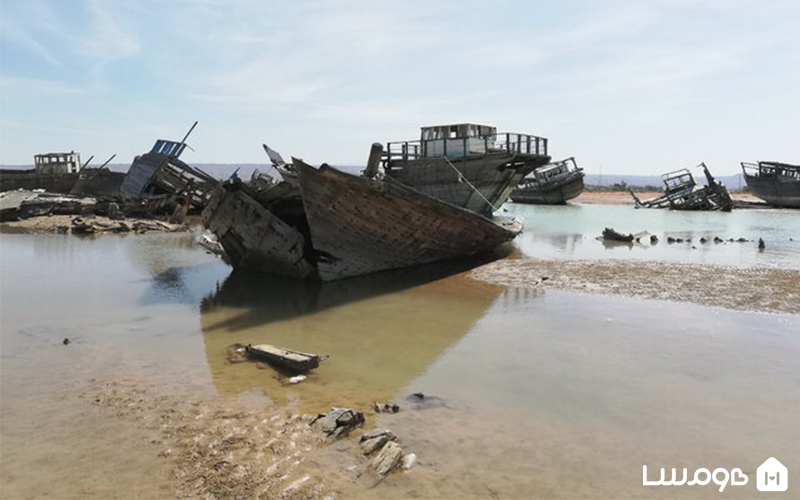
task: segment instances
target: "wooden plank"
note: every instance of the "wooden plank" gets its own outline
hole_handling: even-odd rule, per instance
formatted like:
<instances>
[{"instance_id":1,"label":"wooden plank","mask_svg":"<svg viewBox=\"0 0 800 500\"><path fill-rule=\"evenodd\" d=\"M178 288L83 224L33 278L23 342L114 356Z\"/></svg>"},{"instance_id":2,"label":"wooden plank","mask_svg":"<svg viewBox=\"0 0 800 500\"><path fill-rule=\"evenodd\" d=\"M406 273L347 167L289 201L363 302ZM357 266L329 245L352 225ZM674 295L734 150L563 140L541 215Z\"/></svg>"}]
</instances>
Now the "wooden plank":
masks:
<instances>
[{"instance_id":1,"label":"wooden plank","mask_svg":"<svg viewBox=\"0 0 800 500\"><path fill-rule=\"evenodd\" d=\"M247 353L252 356L294 371L303 372L319 367L320 356L316 355L279 347L268 344L261 344L256 346L248 345L246 348Z\"/></svg>"}]
</instances>

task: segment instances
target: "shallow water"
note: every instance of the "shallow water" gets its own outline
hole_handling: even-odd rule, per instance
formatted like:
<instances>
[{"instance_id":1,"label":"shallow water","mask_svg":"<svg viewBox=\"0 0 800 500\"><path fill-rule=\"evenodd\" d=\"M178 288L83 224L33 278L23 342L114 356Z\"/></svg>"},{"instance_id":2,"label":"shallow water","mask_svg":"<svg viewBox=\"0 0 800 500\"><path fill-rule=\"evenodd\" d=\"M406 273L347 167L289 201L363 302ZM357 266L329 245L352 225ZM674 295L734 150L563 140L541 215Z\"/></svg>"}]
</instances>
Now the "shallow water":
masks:
<instances>
[{"instance_id":1,"label":"shallow water","mask_svg":"<svg viewBox=\"0 0 800 500\"><path fill-rule=\"evenodd\" d=\"M613 205L589 205L543 206L509 203L504 206L511 214L522 216L526 222L525 232L515 240L524 257L544 259L622 259L655 260L728 265L800 269L800 210L784 209L757 209L735 210L729 213L636 209L631 206ZM651 245L648 237L642 238L642 244L629 244L596 240L607 226L625 234L647 231L661 239L657 245ZM669 237L691 239L691 242L669 244L666 239ZM756 245L760 237L765 241L767 251L759 252ZM730 238L751 240L745 243L727 242ZM712 243L715 236L724 239L724 243ZM708 242L700 243L700 238L706 238Z\"/></svg>"},{"instance_id":2,"label":"shallow water","mask_svg":"<svg viewBox=\"0 0 800 500\"><path fill-rule=\"evenodd\" d=\"M81 396L93 379L143 381L187 398L297 405L302 411L317 412L336 404L367 410L374 401L399 401L401 413L377 416L377 424L391 428L400 436L404 450L418 454L420 463L409 472L388 478L374 490L359 482L344 492L344 497L619 497L721 497L715 486L642 488L641 467L741 468L751 477L748 486L725 488L725 497L755 496L754 473L760 462L773 455L791 470L800 470L800 428L795 424L800 405L798 316L753 314L661 302L536 290L510 290L469 280L456 265L436 266L319 285L230 272L228 266L194 246L192 235L110 236L92 239L55 235L3 235L0 239L0 477L3 497L80 498L169 498L174 490L168 461L155 459L151 433L92 408ZM280 374L251 363L228 363L225 351L233 343L267 342L332 356L302 384L288 385ZM558 255L557 225L538 215L538 230L526 234L520 245L526 255L533 249ZM587 237L564 254L588 259L618 253ZM333 451L308 472L333 479L347 464ZM579 207L590 221L605 221L606 207ZM791 219L779 218L767 234L792 234ZM436 396L421 405L405 399L414 391ZM630 254L669 250L632 248ZM592 233L591 223L583 222L583 232ZM785 265L776 259L762 265ZM729 259L733 250L719 250Z\"/></svg>"}]
</instances>

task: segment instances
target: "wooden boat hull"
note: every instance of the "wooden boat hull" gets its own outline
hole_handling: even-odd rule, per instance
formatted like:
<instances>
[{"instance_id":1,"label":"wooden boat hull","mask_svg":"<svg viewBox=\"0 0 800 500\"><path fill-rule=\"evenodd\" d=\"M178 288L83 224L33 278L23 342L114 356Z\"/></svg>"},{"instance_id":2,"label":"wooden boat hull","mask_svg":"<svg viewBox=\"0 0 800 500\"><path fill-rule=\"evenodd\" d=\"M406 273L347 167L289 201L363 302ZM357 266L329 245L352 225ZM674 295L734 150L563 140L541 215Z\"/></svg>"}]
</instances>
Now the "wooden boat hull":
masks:
<instances>
[{"instance_id":1,"label":"wooden boat hull","mask_svg":"<svg viewBox=\"0 0 800 500\"><path fill-rule=\"evenodd\" d=\"M505 203L514 189L524 177L538 167L547 164L551 158L547 156L516 155L505 152L498 152L481 155L453 158L426 158L404 161L396 160L389 163L385 173L399 182L447 203L464 208L480 214L486 214ZM462 177L468 182L463 182Z\"/></svg>"},{"instance_id":2,"label":"wooden boat hull","mask_svg":"<svg viewBox=\"0 0 800 500\"><path fill-rule=\"evenodd\" d=\"M324 165L317 169L298 160L294 160L310 231L319 278L327 281L392 269L402 268L467 255L474 255L489 251L514 238L523 229L520 219L499 223L460 207L445 203L391 179L375 180L348 174Z\"/></svg>"},{"instance_id":3,"label":"wooden boat hull","mask_svg":"<svg viewBox=\"0 0 800 500\"><path fill-rule=\"evenodd\" d=\"M248 269L300 279L313 279L316 275L315 265L307 258L307 240L302 230L289 224L241 189L237 189L234 185L227 184L217 188L211 195L208 203L202 214L205 226L215 234L234 267Z\"/></svg>"},{"instance_id":4,"label":"wooden boat hull","mask_svg":"<svg viewBox=\"0 0 800 500\"><path fill-rule=\"evenodd\" d=\"M579 175L572 176L554 185L545 187L535 187L517 188L513 190L510 196L512 201L517 203L555 205L562 205L573 199L581 194L584 188L584 173L578 172Z\"/></svg>"},{"instance_id":5,"label":"wooden boat hull","mask_svg":"<svg viewBox=\"0 0 800 500\"><path fill-rule=\"evenodd\" d=\"M792 208L800 208L800 181L794 179L778 177L769 178L758 176L750 175L745 172L744 178L752 193L772 206Z\"/></svg>"}]
</instances>

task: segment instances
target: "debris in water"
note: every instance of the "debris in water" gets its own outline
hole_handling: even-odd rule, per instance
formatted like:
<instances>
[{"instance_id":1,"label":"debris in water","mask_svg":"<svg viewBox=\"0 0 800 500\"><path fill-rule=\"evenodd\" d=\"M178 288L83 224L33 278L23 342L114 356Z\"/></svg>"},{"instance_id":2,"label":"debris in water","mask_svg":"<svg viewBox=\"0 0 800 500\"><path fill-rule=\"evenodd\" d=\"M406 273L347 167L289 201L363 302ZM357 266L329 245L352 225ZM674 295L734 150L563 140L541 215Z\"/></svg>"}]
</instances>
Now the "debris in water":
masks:
<instances>
[{"instance_id":1,"label":"debris in water","mask_svg":"<svg viewBox=\"0 0 800 500\"><path fill-rule=\"evenodd\" d=\"M378 455L373 462L372 465L378 476L382 478L400 466L404 455L401 447L395 441L388 441L383 447Z\"/></svg>"},{"instance_id":2,"label":"debris in water","mask_svg":"<svg viewBox=\"0 0 800 500\"><path fill-rule=\"evenodd\" d=\"M373 407L376 413L395 413L399 412L400 408L398 404L393 404L374 402Z\"/></svg>"},{"instance_id":3,"label":"debris in water","mask_svg":"<svg viewBox=\"0 0 800 500\"><path fill-rule=\"evenodd\" d=\"M297 372L305 372L318 367L320 359L318 355L311 354L278 347L267 344L256 345L258 346L247 345L246 352L252 357L261 359L287 369Z\"/></svg>"},{"instance_id":4,"label":"debris in water","mask_svg":"<svg viewBox=\"0 0 800 500\"><path fill-rule=\"evenodd\" d=\"M288 381L291 384L296 384L301 382L307 379L307 375L298 375L289 378Z\"/></svg>"},{"instance_id":5,"label":"debris in water","mask_svg":"<svg viewBox=\"0 0 800 500\"><path fill-rule=\"evenodd\" d=\"M652 235L651 234L650 239L651 244L657 244L659 240L659 239L656 235Z\"/></svg>"},{"instance_id":6,"label":"debris in water","mask_svg":"<svg viewBox=\"0 0 800 500\"><path fill-rule=\"evenodd\" d=\"M417 458L416 454L412 453L409 453L403 457L402 466L403 470L408 470L412 468L416 462Z\"/></svg>"},{"instance_id":7,"label":"debris in water","mask_svg":"<svg viewBox=\"0 0 800 500\"><path fill-rule=\"evenodd\" d=\"M759 250L764 250L765 248L765 243L763 239L764 238L759 238L759 241L758 246Z\"/></svg>"},{"instance_id":8,"label":"debris in water","mask_svg":"<svg viewBox=\"0 0 800 500\"><path fill-rule=\"evenodd\" d=\"M616 231L612 228L604 228L602 235L602 239L607 240L625 242L633 242L634 238L634 234L629 234L625 235Z\"/></svg>"},{"instance_id":9,"label":"debris in water","mask_svg":"<svg viewBox=\"0 0 800 500\"><path fill-rule=\"evenodd\" d=\"M369 455L378 450L384 447L385 444L390 441L396 441L396 435L387 429L375 429L362 435L359 441L361 451L363 455Z\"/></svg>"},{"instance_id":10,"label":"debris in water","mask_svg":"<svg viewBox=\"0 0 800 500\"><path fill-rule=\"evenodd\" d=\"M63 341L63 345L69 345L71 342L69 338L64 338Z\"/></svg>"},{"instance_id":11,"label":"debris in water","mask_svg":"<svg viewBox=\"0 0 800 500\"><path fill-rule=\"evenodd\" d=\"M326 414L319 414L311 423L312 425L318 421L320 421L321 430L329 436L337 438L348 433L353 429L363 424L365 420L363 413L347 408L338 408L334 407Z\"/></svg>"}]
</instances>

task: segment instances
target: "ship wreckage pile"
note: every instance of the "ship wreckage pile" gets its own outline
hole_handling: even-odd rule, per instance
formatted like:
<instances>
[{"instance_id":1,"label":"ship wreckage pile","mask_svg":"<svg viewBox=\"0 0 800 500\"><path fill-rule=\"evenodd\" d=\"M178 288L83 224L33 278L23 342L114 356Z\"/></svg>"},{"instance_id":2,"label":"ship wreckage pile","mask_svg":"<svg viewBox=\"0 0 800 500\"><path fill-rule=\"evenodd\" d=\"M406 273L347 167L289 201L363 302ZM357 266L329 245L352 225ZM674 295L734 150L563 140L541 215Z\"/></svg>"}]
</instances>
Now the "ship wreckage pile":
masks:
<instances>
[{"instance_id":1,"label":"ship wreckage pile","mask_svg":"<svg viewBox=\"0 0 800 500\"><path fill-rule=\"evenodd\" d=\"M248 183L238 179L229 180L213 191L202 215L206 226L216 235L233 266L308 280L326 281L487 252L512 239L522 231L522 219L501 216L498 210L525 175L549 162L546 139L522 134L498 134L495 128L471 124L423 127L420 140L393 143L373 144L365 170L357 175L323 164L317 168L294 157L289 164L276 152L264 146L281 180L256 172Z\"/></svg>"},{"instance_id":2,"label":"ship wreckage pile","mask_svg":"<svg viewBox=\"0 0 800 500\"><path fill-rule=\"evenodd\" d=\"M36 170L4 172L2 178L3 192L0 196L0 219L4 222L25 220L48 216L48 220L33 220L25 227L45 231L78 233L172 231L182 229L185 216L192 211L199 212L207 203L211 192L220 182L201 170L189 166L178 158L187 146L186 141L196 126L196 121L181 142L158 140L150 151L135 158L127 173L113 172L105 168L113 156L99 168L81 166L78 153L36 155Z\"/></svg>"}]
</instances>

